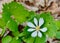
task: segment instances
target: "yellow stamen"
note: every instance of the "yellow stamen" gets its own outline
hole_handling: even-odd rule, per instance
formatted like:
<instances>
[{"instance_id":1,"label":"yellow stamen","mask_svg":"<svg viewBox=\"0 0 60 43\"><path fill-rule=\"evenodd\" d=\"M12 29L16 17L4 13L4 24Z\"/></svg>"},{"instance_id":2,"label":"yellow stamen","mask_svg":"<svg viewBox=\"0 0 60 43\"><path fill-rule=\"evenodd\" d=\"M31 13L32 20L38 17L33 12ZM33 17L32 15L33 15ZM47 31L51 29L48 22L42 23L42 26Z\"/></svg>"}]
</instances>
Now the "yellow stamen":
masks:
<instances>
[{"instance_id":1,"label":"yellow stamen","mask_svg":"<svg viewBox=\"0 0 60 43\"><path fill-rule=\"evenodd\" d=\"M40 26L38 26L37 25L36 30L40 30Z\"/></svg>"}]
</instances>

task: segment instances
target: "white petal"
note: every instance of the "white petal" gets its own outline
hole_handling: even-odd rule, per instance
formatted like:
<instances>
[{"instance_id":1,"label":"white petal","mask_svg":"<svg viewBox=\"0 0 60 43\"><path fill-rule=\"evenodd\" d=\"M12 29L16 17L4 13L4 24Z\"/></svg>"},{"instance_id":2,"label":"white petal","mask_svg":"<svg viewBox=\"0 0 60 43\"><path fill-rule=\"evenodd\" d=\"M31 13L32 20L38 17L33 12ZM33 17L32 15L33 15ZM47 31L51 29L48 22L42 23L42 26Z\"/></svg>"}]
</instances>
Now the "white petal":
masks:
<instances>
[{"instance_id":1,"label":"white petal","mask_svg":"<svg viewBox=\"0 0 60 43\"><path fill-rule=\"evenodd\" d=\"M37 31L33 32L31 35L32 37L36 37L37 35Z\"/></svg>"},{"instance_id":2,"label":"white petal","mask_svg":"<svg viewBox=\"0 0 60 43\"><path fill-rule=\"evenodd\" d=\"M37 27L38 23L38 22L36 18L34 18L34 22L36 25Z\"/></svg>"},{"instance_id":3,"label":"white petal","mask_svg":"<svg viewBox=\"0 0 60 43\"><path fill-rule=\"evenodd\" d=\"M40 37L41 39L42 35L42 34L39 30L38 33L38 37Z\"/></svg>"},{"instance_id":4,"label":"white petal","mask_svg":"<svg viewBox=\"0 0 60 43\"><path fill-rule=\"evenodd\" d=\"M39 26L41 26L45 23L44 22L43 18L40 18L39 21Z\"/></svg>"},{"instance_id":5,"label":"white petal","mask_svg":"<svg viewBox=\"0 0 60 43\"><path fill-rule=\"evenodd\" d=\"M28 32L31 32L35 30L35 29L30 28L29 30L28 28Z\"/></svg>"},{"instance_id":6,"label":"white petal","mask_svg":"<svg viewBox=\"0 0 60 43\"><path fill-rule=\"evenodd\" d=\"M45 27L39 30L43 31L41 32L46 32L47 30L47 28Z\"/></svg>"},{"instance_id":7,"label":"white petal","mask_svg":"<svg viewBox=\"0 0 60 43\"><path fill-rule=\"evenodd\" d=\"M27 24L30 28L31 27L35 28L34 24L30 23L32 22L27 22Z\"/></svg>"}]
</instances>

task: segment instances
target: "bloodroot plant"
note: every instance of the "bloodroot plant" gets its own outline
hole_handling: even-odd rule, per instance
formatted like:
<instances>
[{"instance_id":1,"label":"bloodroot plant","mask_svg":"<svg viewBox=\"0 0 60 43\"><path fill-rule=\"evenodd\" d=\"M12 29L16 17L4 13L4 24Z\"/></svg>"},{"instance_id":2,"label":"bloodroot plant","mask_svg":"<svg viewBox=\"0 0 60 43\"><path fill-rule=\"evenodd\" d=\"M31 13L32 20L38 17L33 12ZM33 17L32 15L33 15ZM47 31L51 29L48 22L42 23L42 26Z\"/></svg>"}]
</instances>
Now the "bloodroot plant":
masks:
<instances>
[{"instance_id":1,"label":"bloodroot plant","mask_svg":"<svg viewBox=\"0 0 60 43\"><path fill-rule=\"evenodd\" d=\"M59 38L60 39L59 35L60 37L59 33L60 35L60 21L55 21L53 17L52 17L50 12L46 11L48 12L41 12L40 14L36 14L36 13L32 11L28 11L23 5L18 2L12 2L7 4L6 2L3 6L3 9L2 18L0 18L0 28L2 28L1 37L1 42L4 43L47 43L47 39L48 37L53 38ZM59 32L56 31L58 31L59 29ZM57 32L57 36L56 34Z\"/></svg>"}]
</instances>

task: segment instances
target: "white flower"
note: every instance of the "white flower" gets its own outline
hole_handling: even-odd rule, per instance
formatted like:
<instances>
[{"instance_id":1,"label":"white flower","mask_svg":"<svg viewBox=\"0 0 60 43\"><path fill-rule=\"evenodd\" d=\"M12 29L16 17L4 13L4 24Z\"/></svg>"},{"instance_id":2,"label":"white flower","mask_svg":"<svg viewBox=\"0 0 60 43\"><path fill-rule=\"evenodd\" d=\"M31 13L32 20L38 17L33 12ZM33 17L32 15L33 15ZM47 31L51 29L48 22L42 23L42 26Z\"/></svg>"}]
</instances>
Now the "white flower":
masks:
<instances>
[{"instance_id":1,"label":"white flower","mask_svg":"<svg viewBox=\"0 0 60 43\"><path fill-rule=\"evenodd\" d=\"M30 35L33 37L39 36L37 37L42 37L42 32L46 32L47 31L47 27L41 28L41 27L44 23L44 22L43 18L40 18L38 22L36 18L34 18L34 20L35 26L33 23L29 22L27 22L27 24L30 28L26 31L30 32L34 32Z\"/></svg>"}]
</instances>

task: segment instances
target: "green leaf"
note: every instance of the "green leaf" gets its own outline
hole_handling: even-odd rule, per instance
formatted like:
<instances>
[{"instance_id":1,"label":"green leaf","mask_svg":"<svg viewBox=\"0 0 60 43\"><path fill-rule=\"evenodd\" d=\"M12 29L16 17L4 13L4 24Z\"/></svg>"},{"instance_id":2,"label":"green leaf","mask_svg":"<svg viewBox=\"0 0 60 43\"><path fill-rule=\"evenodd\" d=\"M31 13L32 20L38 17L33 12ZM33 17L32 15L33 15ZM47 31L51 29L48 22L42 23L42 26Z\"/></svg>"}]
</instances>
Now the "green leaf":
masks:
<instances>
[{"instance_id":1,"label":"green leaf","mask_svg":"<svg viewBox=\"0 0 60 43\"><path fill-rule=\"evenodd\" d=\"M5 25L5 23L1 18L0 20L0 26L2 29Z\"/></svg>"},{"instance_id":2,"label":"green leaf","mask_svg":"<svg viewBox=\"0 0 60 43\"><path fill-rule=\"evenodd\" d=\"M6 30L6 28L3 28L3 30L1 34L1 36L3 36Z\"/></svg>"},{"instance_id":3,"label":"green leaf","mask_svg":"<svg viewBox=\"0 0 60 43\"><path fill-rule=\"evenodd\" d=\"M46 13L45 12L44 13L42 13L40 15L36 15L32 17L28 22L32 22L34 24L34 18L37 18L38 21L40 18L43 18L44 19L44 23L41 28L47 27L47 32L42 33L43 34L43 37L42 38L37 38L37 41L35 40L36 42L35 43L39 43L41 41L41 43L44 43L46 41L45 39L47 38L45 37L47 34L49 37L53 37L56 36L56 32L57 32L57 27L53 18L50 14L49 12L46 12ZM27 38L24 39L28 40L29 36L31 36L31 34L32 32L29 32L27 31L30 28L27 26L24 28L24 31L23 31ZM38 40L38 39L40 39ZM41 39L43 39L41 40ZM44 36L45 35L45 36ZM44 37L44 38L43 37ZM32 39L31 39L32 40ZM32 43L33 43L33 42Z\"/></svg>"},{"instance_id":4,"label":"green leaf","mask_svg":"<svg viewBox=\"0 0 60 43\"><path fill-rule=\"evenodd\" d=\"M2 37L5 32L7 27L5 26L7 25L9 20L11 19L10 16L11 16L10 13L4 12L2 15L2 19L0 19L0 27L4 29L3 30L1 35Z\"/></svg>"},{"instance_id":5,"label":"green leaf","mask_svg":"<svg viewBox=\"0 0 60 43\"><path fill-rule=\"evenodd\" d=\"M2 8L3 12L3 13L10 12L10 11L9 7L7 3L3 4L3 10Z\"/></svg>"},{"instance_id":6,"label":"green leaf","mask_svg":"<svg viewBox=\"0 0 60 43\"><path fill-rule=\"evenodd\" d=\"M17 2L13 2L9 5L13 6L11 8L10 6L12 14L14 15L15 19L21 23L25 22L28 18L26 18L30 16L30 15L28 11L20 4L17 3Z\"/></svg>"},{"instance_id":7,"label":"green leaf","mask_svg":"<svg viewBox=\"0 0 60 43\"><path fill-rule=\"evenodd\" d=\"M49 30L45 33L50 37L54 37L55 36L57 31L57 27L55 23L55 21L51 15L51 13L49 12L45 12L43 13L42 14L41 12L40 17L43 18L45 23L44 23L43 27L47 27L48 29Z\"/></svg>"},{"instance_id":8,"label":"green leaf","mask_svg":"<svg viewBox=\"0 0 60 43\"><path fill-rule=\"evenodd\" d=\"M27 43L45 43L46 41L46 36L44 35L40 38L41 37L36 37L34 38L30 36L28 36L22 39Z\"/></svg>"},{"instance_id":9,"label":"green leaf","mask_svg":"<svg viewBox=\"0 0 60 43\"><path fill-rule=\"evenodd\" d=\"M45 43L46 41L46 36L43 35L42 38L36 37L36 40L33 42L38 43Z\"/></svg>"},{"instance_id":10,"label":"green leaf","mask_svg":"<svg viewBox=\"0 0 60 43\"><path fill-rule=\"evenodd\" d=\"M56 20L55 22L57 27L58 27L58 30L60 30L60 20Z\"/></svg>"},{"instance_id":11,"label":"green leaf","mask_svg":"<svg viewBox=\"0 0 60 43\"><path fill-rule=\"evenodd\" d=\"M21 40L19 39L13 38L10 43L21 43Z\"/></svg>"},{"instance_id":12,"label":"green leaf","mask_svg":"<svg viewBox=\"0 0 60 43\"><path fill-rule=\"evenodd\" d=\"M17 22L13 21L15 20L10 20L7 26L8 27L10 31L14 32L18 31L18 27Z\"/></svg>"},{"instance_id":13,"label":"green leaf","mask_svg":"<svg viewBox=\"0 0 60 43\"><path fill-rule=\"evenodd\" d=\"M2 15L2 19L6 24L11 18L11 14L8 12L4 12Z\"/></svg>"},{"instance_id":14,"label":"green leaf","mask_svg":"<svg viewBox=\"0 0 60 43\"><path fill-rule=\"evenodd\" d=\"M60 39L60 31L57 31L56 36L57 39Z\"/></svg>"},{"instance_id":15,"label":"green leaf","mask_svg":"<svg viewBox=\"0 0 60 43\"><path fill-rule=\"evenodd\" d=\"M19 37L19 33L20 35L19 31L16 31L14 32L11 33L16 37Z\"/></svg>"},{"instance_id":16,"label":"green leaf","mask_svg":"<svg viewBox=\"0 0 60 43\"><path fill-rule=\"evenodd\" d=\"M11 36L7 36L2 38L2 43L11 43L9 42L13 39L12 38Z\"/></svg>"},{"instance_id":17,"label":"green leaf","mask_svg":"<svg viewBox=\"0 0 60 43\"><path fill-rule=\"evenodd\" d=\"M47 25L48 31L45 33L47 33L49 37L53 37L56 36L57 28L55 24L54 23L50 23L50 25Z\"/></svg>"},{"instance_id":18,"label":"green leaf","mask_svg":"<svg viewBox=\"0 0 60 43\"><path fill-rule=\"evenodd\" d=\"M21 23L25 22L30 16L31 15L30 12L25 9L24 6L21 6L23 5L16 2L11 2L11 3L3 5L3 11L6 12L10 12L7 14L11 13L11 15L13 15L17 21L19 21ZM11 8L11 6L12 6L12 7Z\"/></svg>"},{"instance_id":19,"label":"green leaf","mask_svg":"<svg viewBox=\"0 0 60 43\"><path fill-rule=\"evenodd\" d=\"M0 20L1 24L0 22L0 28L1 26L2 30L1 36L3 36L6 30L6 26L7 22L6 24L1 18Z\"/></svg>"},{"instance_id":20,"label":"green leaf","mask_svg":"<svg viewBox=\"0 0 60 43\"><path fill-rule=\"evenodd\" d=\"M19 37L21 37L25 36L25 35L22 31L19 35Z\"/></svg>"},{"instance_id":21,"label":"green leaf","mask_svg":"<svg viewBox=\"0 0 60 43\"><path fill-rule=\"evenodd\" d=\"M24 42L29 43L34 43L35 40L36 39L30 36L22 38Z\"/></svg>"},{"instance_id":22,"label":"green leaf","mask_svg":"<svg viewBox=\"0 0 60 43\"><path fill-rule=\"evenodd\" d=\"M14 37L12 38L11 36L7 36L2 38L2 43L21 43L21 40Z\"/></svg>"}]
</instances>

